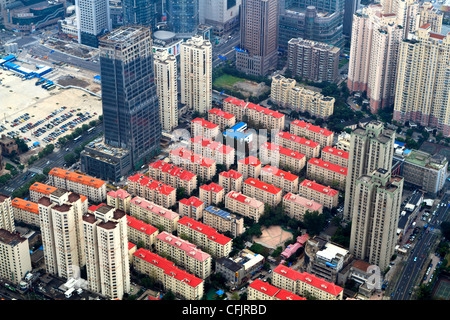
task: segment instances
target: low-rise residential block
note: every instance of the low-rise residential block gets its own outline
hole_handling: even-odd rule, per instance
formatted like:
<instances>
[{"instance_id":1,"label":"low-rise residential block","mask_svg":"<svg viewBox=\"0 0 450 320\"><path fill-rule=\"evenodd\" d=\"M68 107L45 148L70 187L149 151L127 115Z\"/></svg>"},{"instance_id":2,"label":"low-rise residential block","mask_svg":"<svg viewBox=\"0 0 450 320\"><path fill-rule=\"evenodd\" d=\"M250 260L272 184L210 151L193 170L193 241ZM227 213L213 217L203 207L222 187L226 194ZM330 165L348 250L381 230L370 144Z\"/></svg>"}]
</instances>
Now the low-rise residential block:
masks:
<instances>
[{"instance_id":1,"label":"low-rise residential block","mask_svg":"<svg viewBox=\"0 0 450 320\"><path fill-rule=\"evenodd\" d=\"M313 200L308 199L299 195L291 193L287 193L283 198L283 204L284 212L291 218L299 221L303 221L303 218L306 212L313 212L317 211L319 214L323 214L323 205Z\"/></svg>"},{"instance_id":2,"label":"low-rise residential block","mask_svg":"<svg viewBox=\"0 0 450 320\"><path fill-rule=\"evenodd\" d=\"M329 209L333 208L338 206L339 198L339 193L337 190L333 189L329 186L325 186L311 180L305 179L299 185L299 195L304 197L308 199L312 199L317 202L321 204L325 207Z\"/></svg>"},{"instance_id":3,"label":"low-rise residential block","mask_svg":"<svg viewBox=\"0 0 450 320\"><path fill-rule=\"evenodd\" d=\"M140 220L148 222L153 226L157 227L169 232L172 232L177 229L177 223L179 219L179 214L173 211L158 205L152 202L140 197L136 197L131 200L130 211L130 215Z\"/></svg>"},{"instance_id":4,"label":"low-rise residential block","mask_svg":"<svg viewBox=\"0 0 450 320\"><path fill-rule=\"evenodd\" d=\"M347 175L347 167L342 167L332 163L324 161L321 159L313 158L308 161L307 166L307 178L313 180L318 181L324 184L329 185L339 190L345 190L345 186Z\"/></svg>"},{"instance_id":5,"label":"low-rise residential block","mask_svg":"<svg viewBox=\"0 0 450 320\"><path fill-rule=\"evenodd\" d=\"M271 206L276 206L281 202L282 198L282 189L278 188L273 185L269 184L257 179L249 178L243 182L243 193L248 196L253 197L262 202L266 203Z\"/></svg>"},{"instance_id":6,"label":"low-rise residential block","mask_svg":"<svg viewBox=\"0 0 450 320\"><path fill-rule=\"evenodd\" d=\"M163 183L171 186L178 189L183 188L186 193L190 195L197 187L198 175L189 171L174 165L166 162L162 160L157 161L149 165L149 176Z\"/></svg>"},{"instance_id":7,"label":"low-rise residential block","mask_svg":"<svg viewBox=\"0 0 450 320\"><path fill-rule=\"evenodd\" d=\"M256 199L245 195L239 192L235 191L231 191L226 194L225 199L225 207L232 212L236 213L249 218L253 220L257 223L260 217L264 212L264 203Z\"/></svg>"}]
</instances>

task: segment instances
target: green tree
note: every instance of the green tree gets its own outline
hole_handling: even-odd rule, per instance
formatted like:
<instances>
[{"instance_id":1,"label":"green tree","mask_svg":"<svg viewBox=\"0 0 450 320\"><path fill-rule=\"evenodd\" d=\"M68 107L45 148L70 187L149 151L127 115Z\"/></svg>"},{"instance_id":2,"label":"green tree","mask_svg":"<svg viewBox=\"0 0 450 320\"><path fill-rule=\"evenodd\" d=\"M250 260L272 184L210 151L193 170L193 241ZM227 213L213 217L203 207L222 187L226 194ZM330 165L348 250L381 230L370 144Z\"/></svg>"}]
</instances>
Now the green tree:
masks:
<instances>
[{"instance_id":1,"label":"green tree","mask_svg":"<svg viewBox=\"0 0 450 320\"><path fill-rule=\"evenodd\" d=\"M307 211L304 216L303 219L303 223L305 227L308 231L308 234L311 236L319 234L323 229L326 220L324 214L321 214L317 211Z\"/></svg>"}]
</instances>

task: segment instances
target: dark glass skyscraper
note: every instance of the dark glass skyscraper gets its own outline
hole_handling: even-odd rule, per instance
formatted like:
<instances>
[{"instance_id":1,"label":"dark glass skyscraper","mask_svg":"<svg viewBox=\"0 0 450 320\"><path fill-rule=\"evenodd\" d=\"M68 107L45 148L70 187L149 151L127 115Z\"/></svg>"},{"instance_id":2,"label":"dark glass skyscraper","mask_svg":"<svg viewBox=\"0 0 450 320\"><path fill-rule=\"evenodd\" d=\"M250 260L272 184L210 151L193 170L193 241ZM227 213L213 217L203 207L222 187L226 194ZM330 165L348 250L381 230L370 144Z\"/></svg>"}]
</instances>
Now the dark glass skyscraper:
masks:
<instances>
[{"instance_id":1,"label":"dark glass skyscraper","mask_svg":"<svg viewBox=\"0 0 450 320\"><path fill-rule=\"evenodd\" d=\"M124 25L138 25L147 26L154 30L156 29L157 17L157 2L161 0L123 0L122 3L124 19Z\"/></svg>"},{"instance_id":2,"label":"dark glass skyscraper","mask_svg":"<svg viewBox=\"0 0 450 320\"><path fill-rule=\"evenodd\" d=\"M132 164L135 168L149 161L152 156L158 152L160 144L161 130L158 101L154 79L151 32L148 27L122 27L111 32L100 39L101 59L100 57L104 135L104 143L113 147L119 147L130 151Z\"/></svg>"},{"instance_id":3,"label":"dark glass skyscraper","mask_svg":"<svg viewBox=\"0 0 450 320\"><path fill-rule=\"evenodd\" d=\"M166 12L168 16L168 20L171 27L171 30L175 33L187 36L191 36L196 33L199 22L199 9L199 0L166 0Z\"/></svg>"}]
</instances>

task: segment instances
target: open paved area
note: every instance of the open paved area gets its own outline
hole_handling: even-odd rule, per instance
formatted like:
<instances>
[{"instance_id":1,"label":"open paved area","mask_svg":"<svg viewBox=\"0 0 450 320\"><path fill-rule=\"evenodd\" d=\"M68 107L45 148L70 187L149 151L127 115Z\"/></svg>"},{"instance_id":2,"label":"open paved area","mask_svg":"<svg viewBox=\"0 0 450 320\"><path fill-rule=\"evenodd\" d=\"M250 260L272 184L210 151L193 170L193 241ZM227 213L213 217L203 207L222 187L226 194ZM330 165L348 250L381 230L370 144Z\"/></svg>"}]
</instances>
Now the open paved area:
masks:
<instances>
[{"instance_id":1,"label":"open paved area","mask_svg":"<svg viewBox=\"0 0 450 320\"><path fill-rule=\"evenodd\" d=\"M279 226L271 226L268 228L261 228L262 235L258 238L254 238L253 241L271 249L275 249L279 246L283 246L284 242L293 238L292 233L285 231Z\"/></svg>"}]
</instances>

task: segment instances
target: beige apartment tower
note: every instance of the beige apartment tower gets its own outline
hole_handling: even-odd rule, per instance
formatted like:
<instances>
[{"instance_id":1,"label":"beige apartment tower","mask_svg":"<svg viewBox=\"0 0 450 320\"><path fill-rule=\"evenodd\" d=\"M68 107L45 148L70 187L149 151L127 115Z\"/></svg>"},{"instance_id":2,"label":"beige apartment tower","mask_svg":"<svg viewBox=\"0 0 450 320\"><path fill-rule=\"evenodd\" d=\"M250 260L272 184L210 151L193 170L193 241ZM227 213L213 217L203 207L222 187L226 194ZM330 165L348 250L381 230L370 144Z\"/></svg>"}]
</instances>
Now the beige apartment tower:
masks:
<instances>
[{"instance_id":1,"label":"beige apartment tower","mask_svg":"<svg viewBox=\"0 0 450 320\"><path fill-rule=\"evenodd\" d=\"M0 229L3 229L9 231L13 233L15 232L15 227L14 220L13 209L11 201L11 197L1 194L0 195Z\"/></svg>"},{"instance_id":2,"label":"beige apartment tower","mask_svg":"<svg viewBox=\"0 0 450 320\"><path fill-rule=\"evenodd\" d=\"M378 265L381 270L385 270L388 266L396 245L398 222L402 200L403 182L403 178L398 176L391 176L390 170L380 168L370 174L361 176L355 181L354 198L352 209L352 225L349 250L352 255L357 259L365 260L371 264Z\"/></svg>"},{"instance_id":3,"label":"beige apartment tower","mask_svg":"<svg viewBox=\"0 0 450 320\"><path fill-rule=\"evenodd\" d=\"M181 103L187 105L189 109L193 109L201 114L207 113L212 107L212 46L209 40L205 40L202 36L195 36L180 45L180 53L181 96Z\"/></svg>"},{"instance_id":4,"label":"beige apartment tower","mask_svg":"<svg viewBox=\"0 0 450 320\"><path fill-rule=\"evenodd\" d=\"M154 72L155 80L159 102L160 121L162 130L171 132L178 124L178 98L177 75L177 62L176 57L172 54L170 54L166 51L156 51L154 55Z\"/></svg>"},{"instance_id":5,"label":"beige apartment tower","mask_svg":"<svg viewBox=\"0 0 450 320\"><path fill-rule=\"evenodd\" d=\"M358 178L371 173L380 168L391 171L394 148L395 132L389 129L385 129L383 123L378 121L371 121L363 128L359 127L352 132L351 137L350 149L348 163L345 190L344 214L343 218L350 222L352 218L352 210L354 194L354 189Z\"/></svg>"},{"instance_id":6,"label":"beige apartment tower","mask_svg":"<svg viewBox=\"0 0 450 320\"><path fill-rule=\"evenodd\" d=\"M431 24L427 24L420 27L417 31L414 37L401 43L399 55L399 62L393 120L403 123L407 121L412 121L423 126L434 128L443 133L446 137L450 136L450 100L449 96L450 92L449 78L450 72L450 36L438 34L431 31Z\"/></svg>"}]
</instances>

